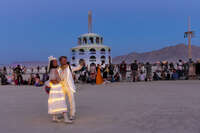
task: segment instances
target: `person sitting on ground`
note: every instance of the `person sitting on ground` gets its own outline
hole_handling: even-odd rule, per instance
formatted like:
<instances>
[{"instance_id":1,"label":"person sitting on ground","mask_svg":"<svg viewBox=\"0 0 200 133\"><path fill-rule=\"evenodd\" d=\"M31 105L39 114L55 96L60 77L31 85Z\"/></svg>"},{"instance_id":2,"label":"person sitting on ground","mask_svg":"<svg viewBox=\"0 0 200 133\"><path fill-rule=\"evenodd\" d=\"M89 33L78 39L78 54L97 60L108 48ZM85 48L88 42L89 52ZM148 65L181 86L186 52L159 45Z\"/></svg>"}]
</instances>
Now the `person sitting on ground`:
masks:
<instances>
[{"instance_id":1,"label":"person sitting on ground","mask_svg":"<svg viewBox=\"0 0 200 133\"><path fill-rule=\"evenodd\" d=\"M141 82L142 81L145 81L146 80L146 76L145 75L141 70L139 78Z\"/></svg>"},{"instance_id":2,"label":"person sitting on ground","mask_svg":"<svg viewBox=\"0 0 200 133\"><path fill-rule=\"evenodd\" d=\"M31 73L29 78L28 81L28 85L34 85L35 83L35 79L33 74Z\"/></svg>"},{"instance_id":3,"label":"person sitting on ground","mask_svg":"<svg viewBox=\"0 0 200 133\"><path fill-rule=\"evenodd\" d=\"M38 87L43 85L43 83L41 82L39 74L36 74L35 79L35 86Z\"/></svg>"},{"instance_id":4,"label":"person sitting on ground","mask_svg":"<svg viewBox=\"0 0 200 133\"><path fill-rule=\"evenodd\" d=\"M5 74L1 73L0 72L1 84L2 85L8 85L7 78Z\"/></svg>"},{"instance_id":5,"label":"person sitting on ground","mask_svg":"<svg viewBox=\"0 0 200 133\"><path fill-rule=\"evenodd\" d=\"M175 68L173 71L172 78L174 80L178 80L179 77L177 72Z\"/></svg>"},{"instance_id":6,"label":"person sitting on ground","mask_svg":"<svg viewBox=\"0 0 200 133\"><path fill-rule=\"evenodd\" d=\"M49 80L48 72L46 70L42 77L42 79L43 83L44 83Z\"/></svg>"},{"instance_id":7,"label":"person sitting on ground","mask_svg":"<svg viewBox=\"0 0 200 133\"><path fill-rule=\"evenodd\" d=\"M158 75L157 72L154 72L153 76L153 80L156 80L154 81L160 80Z\"/></svg>"},{"instance_id":8,"label":"person sitting on ground","mask_svg":"<svg viewBox=\"0 0 200 133\"><path fill-rule=\"evenodd\" d=\"M114 75L114 81L116 82L120 82L120 76L119 72L115 72L117 73Z\"/></svg>"}]
</instances>

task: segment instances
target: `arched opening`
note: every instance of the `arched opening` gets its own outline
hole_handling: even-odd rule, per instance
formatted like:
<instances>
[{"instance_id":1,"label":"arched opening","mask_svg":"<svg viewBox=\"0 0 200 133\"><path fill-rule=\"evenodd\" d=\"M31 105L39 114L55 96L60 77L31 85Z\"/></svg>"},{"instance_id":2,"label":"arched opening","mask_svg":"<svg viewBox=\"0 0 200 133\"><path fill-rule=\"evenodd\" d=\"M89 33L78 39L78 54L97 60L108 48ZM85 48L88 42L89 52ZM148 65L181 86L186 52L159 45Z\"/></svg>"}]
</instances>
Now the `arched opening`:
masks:
<instances>
[{"instance_id":1,"label":"arched opening","mask_svg":"<svg viewBox=\"0 0 200 133\"><path fill-rule=\"evenodd\" d=\"M101 54L105 54L105 48L103 48L99 51L101 51Z\"/></svg>"},{"instance_id":2,"label":"arched opening","mask_svg":"<svg viewBox=\"0 0 200 133\"><path fill-rule=\"evenodd\" d=\"M110 47L108 50L109 54L111 51Z\"/></svg>"},{"instance_id":3,"label":"arched opening","mask_svg":"<svg viewBox=\"0 0 200 133\"><path fill-rule=\"evenodd\" d=\"M101 51L105 52L105 48L102 48Z\"/></svg>"},{"instance_id":4,"label":"arched opening","mask_svg":"<svg viewBox=\"0 0 200 133\"><path fill-rule=\"evenodd\" d=\"M101 44L103 44L103 37L101 37Z\"/></svg>"},{"instance_id":5,"label":"arched opening","mask_svg":"<svg viewBox=\"0 0 200 133\"><path fill-rule=\"evenodd\" d=\"M96 57L95 56L91 56L90 59L96 59Z\"/></svg>"},{"instance_id":6,"label":"arched opening","mask_svg":"<svg viewBox=\"0 0 200 133\"><path fill-rule=\"evenodd\" d=\"M96 64L95 63L91 63L90 66L96 66Z\"/></svg>"},{"instance_id":7,"label":"arched opening","mask_svg":"<svg viewBox=\"0 0 200 133\"><path fill-rule=\"evenodd\" d=\"M83 52L84 52L84 49L81 49L78 51Z\"/></svg>"},{"instance_id":8,"label":"arched opening","mask_svg":"<svg viewBox=\"0 0 200 133\"><path fill-rule=\"evenodd\" d=\"M81 43L81 38L78 38L78 45L81 45L82 41Z\"/></svg>"},{"instance_id":9,"label":"arched opening","mask_svg":"<svg viewBox=\"0 0 200 133\"><path fill-rule=\"evenodd\" d=\"M72 55L75 55L76 51L77 50L72 49Z\"/></svg>"},{"instance_id":10,"label":"arched opening","mask_svg":"<svg viewBox=\"0 0 200 133\"><path fill-rule=\"evenodd\" d=\"M84 59L80 59L79 62L79 63L84 62L86 61Z\"/></svg>"},{"instance_id":11,"label":"arched opening","mask_svg":"<svg viewBox=\"0 0 200 133\"><path fill-rule=\"evenodd\" d=\"M75 57L73 55L72 60L75 60Z\"/></svg>"},{"instance_id":12,"label":"arched opening","mask_svg":"<svg viewBox=\"0 0 200 133\"><path fill-rule=\"evenodd\" d=\"M79 51L79 55L84 55L84 51L85 53L84 49L80 49Z\"/></svg>"},{"instance_id":13,"label":"arched opening","mask_svg":"<svg viewBox=\"0 0 200 133\"><path fill-rule=\"evenodd\" d=\"M87 38L85 36L83 39L83 43L86 44L87 44Z\"/></svg>"},{"instance_id":14,"label":"arched opening","mask_svg":"<svg viewBox=\"0 0 200 133\"><path fill-rule=\"evenodd\" d=\"M101 63L104 64L106 59L106 57L105 56L101 56Z\"/></svg>"},{"instance_id":15,"label":"arched opening","mask_svg":"<svg viewBox=\"0 0 200 133\"><path fill-rule=\"evenodd\" d=\"M100 41L99 37L96 37L96 44L99 44L100 42Z\"/></svg>"},{"instance_id":16,"label":"arched opening","mask_svg":"<svg viewBox=\"0 0 200 133\"><path fill-rule=\"evenodd\" d=\"M96 57L95 56L91 56L90 58L90 62L96 62Z\"/></svg>"},{"instance_id":17,"label":"arched opening","mask_svg":"<svg viewBox=\"0 0 200 133\"><path fill-rule=\"evenodd\" d=\"M96 54L96 50L93 48L90 49L90 54Z\"/></svg>"},{"instance_id":18,"label":"arched opening","mask_svg":"<svg viewBox=\"0 0 200 133\"><path fill-rule=\"evenodd\" d=\"M105 60L107 58L105 56L101 56L101 60Z\"/></svg>"},{"instance_id":19,"label":"arched opening","mask_svg":"<svg viewBox=\"0 0 200 133\"><path fill-rule=\"evenodd\" d=\"M102 60L101 63L102 65L105 64L105 60Z\"/></svg>"},{"instance_id":20,"label":"arched opening","mask_svg":"<svg viewBox=\"0 0 200 133\"><path fill-rule=\"evenodd\" d=\"M95 38L91 37L88 39L90 40L90 44L93 44L94 43L94 39Z\"/></svg>"}]
</instances>

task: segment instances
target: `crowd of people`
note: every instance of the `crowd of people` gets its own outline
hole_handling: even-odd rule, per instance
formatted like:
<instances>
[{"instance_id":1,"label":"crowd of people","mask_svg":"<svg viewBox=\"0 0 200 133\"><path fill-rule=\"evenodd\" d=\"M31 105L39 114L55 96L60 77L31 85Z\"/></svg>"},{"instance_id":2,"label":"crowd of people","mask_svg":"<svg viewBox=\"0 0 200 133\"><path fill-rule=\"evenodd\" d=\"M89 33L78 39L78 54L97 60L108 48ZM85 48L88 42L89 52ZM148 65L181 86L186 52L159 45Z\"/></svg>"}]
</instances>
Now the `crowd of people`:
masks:
<instances>
[{"instance_id":1,"label":"crowd of people","mask_svg":"<svg viewBox=\"0 0 200 133\"><path fill-rule=\"evenodd\" d=\"M29 67L29 71L27 71L27 67L18 65L15 67L4 67L1 69L0 70L0 84L3 85L29 85L42 86L48 79L47 67L43 67L47 70L41 72L41 69L42 67L39 66L35 67L36 72L35 70L34 72L34 67L30 68Z\"/></svg>"},{"instance_id":2,"label":"crowd of people","mask_svg":"<svg viewBox=\"0 0 200 133\"><path fill-rule=\"evenodd\" d=\"M95 80L98 85L97 81L99 80L99 75L103 76L102 77L103 82L102 83L126 81L135 82L140 81L144 81L171 80L183 80L194 79L198 79L200 75L200 61L195 62L189 61L191 62L184 62L180 60L176 63L170 63L166 61L161 62L157 62L153 64L149 63L150 62L145 63L141 63L136 60L130 64L126 64L125 60L124 62L123 60L121 64L114 65L112 64L104 65L106 64L97 65L97 66L94 64L90 66L90 68L86 67L81 70L74 75L75 77L75 81L77 82L90 83L95 84ZM100 72L100 74L98 74L98 69Z\"/></svg>"},{"instance_id":3,"label":"crowd of people","mask_svg":"<svg viewBox=\"0 0 200 133\"><path fill-rule=\"evenodd\" d=\"M189 61L190 62L185 62L181 60L177 61L177 63L170 63L166 61L153 63L146 62L148 63L142 63L135 60L131 64L127 64L124 60L121 64L104 64L104 63L96 65L97 64L92 64L89 66L84 66L81 70L74 73L73 74L74 81L78 83L102 84L106 83L115 82L120 82L129 81L133 82L146 81L169 80L181 80L195 79L199 79L200 73L200 61L195 62ZM4 85L10 84L17 85L30 85L41 86L47 81L49 76L47 71L47 67L40 67L30 68L29 72L27 72L27 67L18 65L15 67L10 67L8 72L8 67L4 67L0 69L0 76L1 84ZM43 69L43 71L40 70Z\"/></svg>"}]
</instances>

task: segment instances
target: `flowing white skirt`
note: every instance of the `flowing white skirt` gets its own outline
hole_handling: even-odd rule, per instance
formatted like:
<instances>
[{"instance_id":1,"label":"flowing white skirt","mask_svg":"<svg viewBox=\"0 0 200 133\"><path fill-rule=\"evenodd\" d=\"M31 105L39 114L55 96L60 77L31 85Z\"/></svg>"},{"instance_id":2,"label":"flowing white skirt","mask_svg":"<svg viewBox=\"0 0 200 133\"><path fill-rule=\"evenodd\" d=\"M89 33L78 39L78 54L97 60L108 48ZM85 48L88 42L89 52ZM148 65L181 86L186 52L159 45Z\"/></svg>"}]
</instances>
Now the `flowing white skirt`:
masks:
<instances>
[{"instance_id":1,"label":"flowing white skirt","mask_svg":"<svg viewBox=\"0 0 200 133\"><path fill-rule=\"evenodd\" d=\"M51 89L49 94L48 105L48 114L60 114L68 111L67 110L66 98L62 88L61 84L57 84L55 85L51 85Z\"/></svg>"}]
</instances>

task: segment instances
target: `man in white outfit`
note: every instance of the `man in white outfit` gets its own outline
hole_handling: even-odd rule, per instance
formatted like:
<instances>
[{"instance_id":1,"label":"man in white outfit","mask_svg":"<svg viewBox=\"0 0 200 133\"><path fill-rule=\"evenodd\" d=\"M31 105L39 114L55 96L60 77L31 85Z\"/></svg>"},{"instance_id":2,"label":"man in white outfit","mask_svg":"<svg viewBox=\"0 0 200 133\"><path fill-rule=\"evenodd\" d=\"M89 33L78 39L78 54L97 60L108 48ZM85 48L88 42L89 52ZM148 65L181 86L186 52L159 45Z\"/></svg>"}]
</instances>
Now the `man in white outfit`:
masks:
<instances>
[{"instance_id":1,"label":"man in white outfit","mask_svg":"<svg viewBox=\"0 0 200 133\"><path fill-rule=\"evenodd\" d=\"M62 82L63 82L64 89L65 93L68 97L68 100L70 105L70 109L69 113L70 117L68 120L67 114L64 115L65 119L65 121L74 120L75 118L76 109L75 105L75 101L74 94L76 91L76 89L72 75L72 74L74 71L78 71L83 67L84 63L85 62L81 62L79 66L77 67L70 67L67 63L67 57L65 56L61 56L59 59L61 65L58 70L58 72Z\"/></svg>"}]
</instances>

